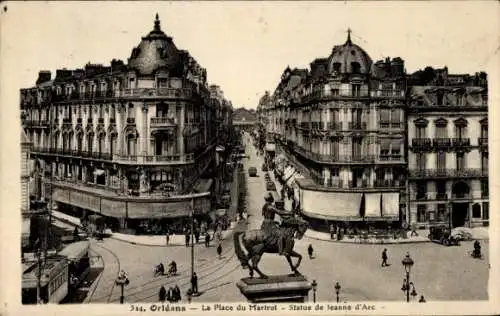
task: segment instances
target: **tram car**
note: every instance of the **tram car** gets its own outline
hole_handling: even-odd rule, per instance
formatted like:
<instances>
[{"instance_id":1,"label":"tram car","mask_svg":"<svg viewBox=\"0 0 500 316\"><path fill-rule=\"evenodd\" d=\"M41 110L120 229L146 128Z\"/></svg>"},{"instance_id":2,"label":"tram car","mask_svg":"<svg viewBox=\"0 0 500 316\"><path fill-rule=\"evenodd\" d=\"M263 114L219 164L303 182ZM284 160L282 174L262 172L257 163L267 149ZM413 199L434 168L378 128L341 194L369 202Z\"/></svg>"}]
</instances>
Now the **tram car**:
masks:
<instances>
[{"instance_id":1,"label":"tram car","mask_svg":"<svg viewBox=\"0 0 500 316\"><path fill-rule=\"evenodd\" d=\"M80 241L71 244L64 248L59 254L59 255L67 259L68 265L68 278L69 292L72 292L78 288L86 279L90 272L90 262L89 253L90 245L89 241Z\"/></svg>"},{"instance_id":2,"label":"tram car","mask_svg":"<svg viewBox=\"0 0 500 316\"><path fill-rule=\"evenodd\" d=\"M68 295L68 263L64 257L58 257L54 258L48 258L45 263L36 259L23 263L22 294L22 304L53 303L58 304ZM39 298L37 288L39 274L40 276L40 287Z\"/></svg>"}]
</instances>

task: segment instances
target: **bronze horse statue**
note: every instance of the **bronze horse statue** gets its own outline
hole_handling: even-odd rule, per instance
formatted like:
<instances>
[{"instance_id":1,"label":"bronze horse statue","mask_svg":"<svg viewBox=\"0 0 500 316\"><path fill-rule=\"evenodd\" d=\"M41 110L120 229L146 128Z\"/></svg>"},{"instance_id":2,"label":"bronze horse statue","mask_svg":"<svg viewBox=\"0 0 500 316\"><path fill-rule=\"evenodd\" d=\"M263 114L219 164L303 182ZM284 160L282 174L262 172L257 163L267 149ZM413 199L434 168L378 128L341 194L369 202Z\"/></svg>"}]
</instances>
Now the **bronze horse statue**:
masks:
<instances>
[{"instance_id":1,"label":"bronze horse statue","mask_svg":"<svg viewBox=\"0 0 500 316\"><path fill-rule=\"evenodd\" d=\"M268 277L258 269L258 265L263 254L268 253L279 254L279 239L269 240L265 240L265 233L260 229L252 229L254 230L235 232L233 236L236 254L244 269L248 268L252 279L255 271L259 274L262 279ZM286 258L291 268L295 275L301 275L298 270L303 256L293 250L294 244L294 238L301 239L309 226L307 222L299 217L289 218L290 219L283 218L282 223L279 229L279 235L282 239L283 254ZM298 258L297 262L294 266L291 257Z\"/></svg>"}]
</instances>

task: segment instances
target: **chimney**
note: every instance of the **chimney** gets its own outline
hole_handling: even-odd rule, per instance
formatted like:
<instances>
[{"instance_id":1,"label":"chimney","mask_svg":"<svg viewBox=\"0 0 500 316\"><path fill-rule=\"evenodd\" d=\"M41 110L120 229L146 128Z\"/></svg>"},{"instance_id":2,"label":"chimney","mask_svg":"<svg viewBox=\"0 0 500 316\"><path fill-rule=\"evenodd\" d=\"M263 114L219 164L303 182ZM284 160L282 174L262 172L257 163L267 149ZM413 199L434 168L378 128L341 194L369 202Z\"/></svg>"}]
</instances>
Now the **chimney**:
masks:
<instances>
[{"instance_id":1,"label":"chimney","mask_svg":"<svg viewBox=\"0 0 500 316\"><path fill-rule=\"evenodd\" d=\"M44 70L39 72L38 78L36 82L36 85L43 84L41 83L47 82L51 80L51 72L46 70Z\"/></svg>"}]
</instances>

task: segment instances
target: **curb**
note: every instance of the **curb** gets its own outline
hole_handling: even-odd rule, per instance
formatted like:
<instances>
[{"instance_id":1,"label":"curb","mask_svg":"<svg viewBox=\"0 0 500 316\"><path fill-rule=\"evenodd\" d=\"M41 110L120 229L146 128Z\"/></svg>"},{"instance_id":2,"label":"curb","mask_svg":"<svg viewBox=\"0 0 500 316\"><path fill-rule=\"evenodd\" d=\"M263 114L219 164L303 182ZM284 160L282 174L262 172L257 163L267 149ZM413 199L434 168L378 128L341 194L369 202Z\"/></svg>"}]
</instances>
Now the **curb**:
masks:
<instances>
[{"instance_id":1,"label":"curb","mask_svg":"<svg viewBox=\"0 0 500 316\"><path fill-rule=\"evenodd\" d=\"M334 243L346 244L363 245L384 244L402 244L423 243L428 243L432 242L430 240L414 241L394 242L366 242L359 242L341 241L328 239L324 239L305 235L306 238L317 240Z\"/></svg>"}]
</instances>

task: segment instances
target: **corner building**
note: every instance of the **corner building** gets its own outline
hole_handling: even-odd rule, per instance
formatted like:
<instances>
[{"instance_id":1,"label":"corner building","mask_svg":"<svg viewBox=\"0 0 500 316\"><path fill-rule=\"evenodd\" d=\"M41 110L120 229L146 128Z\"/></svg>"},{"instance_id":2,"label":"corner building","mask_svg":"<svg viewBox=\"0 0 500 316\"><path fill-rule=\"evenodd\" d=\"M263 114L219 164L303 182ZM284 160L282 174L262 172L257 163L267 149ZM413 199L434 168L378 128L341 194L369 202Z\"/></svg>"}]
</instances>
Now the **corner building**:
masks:
<instances>
[{"instance_id":1,"label":"corner building","mask_svg":"<svg viewBox=\"0 0 500 316\"><path fill-rule=\"evenodd\" d=\"M58 203L60 210L82 217L84 212L103 215L110 226L117 230L137 230L152 225L178 230L188 221L193 203L195 216L202 222L211 210L211 190L213 179L203 176L214 171L215 150L218 133L227 129L232 110L231 102L223 99L221 90L207 85L207 73L188 52L177 48L172 39L161 30L160 21L157 15L152 31L133 49L127 64L114 59L109 66L87 64L84 69L58 69L53 80L49 71L41 71L35 87L21 90L21 108L25 117L24 128L34 146L31 154L34 176L42 180L38 188L42 196Z\"/></svg>"},{"instance_id":2,"label":"corner building","mask_svg":"<svg viewBox=\"0 0 500 316\"><path fill-rule=\"evenodd\" d=\"M334 46L329 57L316 59L311 64L310 69L286 69L273 95L265 95L260 103L259 113L268 117L267 136L275 139L277 155L275 161L283 182L294 191L294 197L304 215L309 218L314 226L340 225L357 226L370 222L374 225L398 225L405 212L406 207L404 193L406 174L405 137L405 120L404 116L406 81L403 59L397 58L384 60L373 63L368 54L351 40L350 31L345 44Z\"/></svg>"},{"instance_id":3,"label":"corner building","mask_svg":"<svg viewBox=\"0 0 500 316\"><path fill-rule=\"evenodd\" d=\"M434 71L431 81L414 76L410 79L411 87L409 91L408 104L409 173L409 186L411 205L408 221L418 226L426 226L439 223L454 227L489 225L488 144L488 94L486 74L467 75L461 74L449 74L447 67Z\"/></svg>"}]
</instances>

